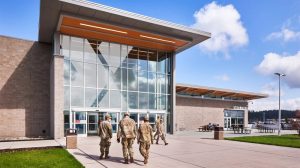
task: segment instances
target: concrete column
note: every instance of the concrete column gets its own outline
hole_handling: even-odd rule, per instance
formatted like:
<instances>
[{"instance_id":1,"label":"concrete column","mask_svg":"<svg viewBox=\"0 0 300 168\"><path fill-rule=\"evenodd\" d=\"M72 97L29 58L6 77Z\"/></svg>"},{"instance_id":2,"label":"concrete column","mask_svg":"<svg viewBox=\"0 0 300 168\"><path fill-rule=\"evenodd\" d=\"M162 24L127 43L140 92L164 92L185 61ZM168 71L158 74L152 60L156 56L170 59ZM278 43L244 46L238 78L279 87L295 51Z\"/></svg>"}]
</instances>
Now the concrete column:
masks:
<instances>
[{"instance_id":1,"label":"concrete column","mask_svg":"<svg viewBox=\"0 0 300 168\"><path fill-rule=\"evenodd\" d=\"M51 130L50 128L51 137L55 139L62 138L64 135L64 115L63 111L64 109L64 94L63 81L64 83L63 75L64 71L63 67L64 63L64 59L63 56L58 55L54 55L50 67L50 124Z\"/></svg>"},{"instance_id":2,"label":"concrete column","mask_svg":"<svg viewBox=\"0 0 300 168\"><path fill-rule=\"evenodd\" d=\"M172 83L172 97L171 110L172 114L171 117L171 132L169 133L173 134L175 133L177 129L176 126L177 126L176 119L176 53L173 53L172 62L172 75L171 79Z\"/></svg>"},{"instance_id":3,"label":"concrete column","mask_svg":"<svg viewBox=\"0 0 300 168\"><path fill-rule=\"evenodd\" d=\"M245 109L244 112L244 127L247 127L248 125L248 109Z\"/></svg>"},{"instance_id":4,"label":"concrete column","mask_svg":"<svg viewBox=\"0 0 300 168\"><path fill-rule=\"evenodd\" d=\"M64 107L64 58L60 53L60 37L59 33L55 33L54 35L53 44L53 55L52 60L50 64L50 134L52 138L56 139L64 137L64 111L63 113Z\"/></svg>"}]
</instances>

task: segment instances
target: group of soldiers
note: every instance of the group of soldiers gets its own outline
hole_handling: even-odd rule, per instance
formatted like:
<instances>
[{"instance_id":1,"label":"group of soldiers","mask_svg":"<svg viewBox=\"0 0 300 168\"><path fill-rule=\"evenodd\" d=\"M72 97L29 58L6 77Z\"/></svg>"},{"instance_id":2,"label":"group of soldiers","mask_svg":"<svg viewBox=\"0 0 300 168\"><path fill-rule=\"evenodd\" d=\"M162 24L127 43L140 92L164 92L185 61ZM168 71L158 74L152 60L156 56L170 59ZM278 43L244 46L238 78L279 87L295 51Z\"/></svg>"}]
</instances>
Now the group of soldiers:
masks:
<instances>
[{"instance_id":1,"label":"group of soldiers","mask_svg":"<svg viewBox=\"0 0 300 168\"><path fill-rule=\"evenodd\" d=\"M153 141L156 137L156 144L158 144L160 137L164 141L165 145L168 145L165 138L164 127L162 118L158 116L155 124L156 131L153 137L153 127L149 124L149 120L148 116L144 116L144 121L137 130L136 123L130 116L129 112L126 112L123 119L119 122L119 126L117 134L117 142L122 144L123 156L126 164L135 162L133 156L134 154L132 146L136 138L139 145L139 150L141 154L144 158L144 164L148 163L150 145L153 144ZM109 150L111 143L112 135L111 116L108 114L105 115L105 121L102 121L99 125L99 135L101 139L100 144L100 159L108 159Z\"/></svg>"}]
</instances>

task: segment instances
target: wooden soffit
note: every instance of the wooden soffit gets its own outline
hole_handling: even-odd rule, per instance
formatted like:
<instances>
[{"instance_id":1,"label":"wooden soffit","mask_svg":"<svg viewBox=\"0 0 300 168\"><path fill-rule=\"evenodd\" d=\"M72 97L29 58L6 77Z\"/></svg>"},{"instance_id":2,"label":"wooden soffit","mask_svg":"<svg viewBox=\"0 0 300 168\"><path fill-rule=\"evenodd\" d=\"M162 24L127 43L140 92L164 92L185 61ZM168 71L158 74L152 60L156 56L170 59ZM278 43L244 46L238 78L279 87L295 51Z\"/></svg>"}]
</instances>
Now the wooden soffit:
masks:
<instances>
[{"instance_id":1,"label":"wooden soffit","mask_svg":"<svg viewBox=\"0 0 300 168\"><path fill-rule=\"evenodd\" d=\"M118 26L102 23L87 20L73 17L69 16L62 15L57 30L64 34L86 38L106 41L110 42L114 42L134 46L160 50L169 51L174 51L178 48L188 44L190 42L184 40L173 38L163 36L136 30L125 28Z\"/></svg>"}]
</instances>

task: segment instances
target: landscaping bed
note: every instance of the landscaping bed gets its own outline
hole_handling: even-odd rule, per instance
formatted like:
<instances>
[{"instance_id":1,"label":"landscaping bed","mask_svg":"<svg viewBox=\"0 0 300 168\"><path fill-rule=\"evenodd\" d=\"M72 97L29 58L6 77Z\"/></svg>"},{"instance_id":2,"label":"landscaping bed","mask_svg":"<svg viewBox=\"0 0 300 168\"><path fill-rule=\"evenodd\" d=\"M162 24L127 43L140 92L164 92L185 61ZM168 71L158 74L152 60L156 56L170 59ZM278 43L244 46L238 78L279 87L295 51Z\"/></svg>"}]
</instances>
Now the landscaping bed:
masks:
<instances>
[{"instance_id":1,"label":"landscaping bed","mask_svg":"<svg viewBox=\"0 0 300 168\"><path fill-rule=\"evenodd\" d=\"M272 145L289 147L300 148L300 136L298 135L283 135L279 136L275 135L269 135L267 136L250 136L240 137L224 138L227 140L239 141L244 142L254 143Z\"/></svg>"}]
</instances>

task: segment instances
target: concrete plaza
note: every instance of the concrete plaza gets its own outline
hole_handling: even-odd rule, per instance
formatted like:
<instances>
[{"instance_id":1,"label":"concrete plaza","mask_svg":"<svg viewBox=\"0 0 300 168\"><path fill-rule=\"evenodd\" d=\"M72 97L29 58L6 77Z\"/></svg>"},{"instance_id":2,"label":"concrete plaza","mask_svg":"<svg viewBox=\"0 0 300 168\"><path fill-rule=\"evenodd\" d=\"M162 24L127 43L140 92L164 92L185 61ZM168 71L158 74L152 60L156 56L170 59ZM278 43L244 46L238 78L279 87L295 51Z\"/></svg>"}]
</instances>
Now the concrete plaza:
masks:
<instances>
[{"instance_id":1,"label":"concrete plaza","mask_svg":"<svg viewBox=\"0 0 300 168\"><path fill-rule=\"evenodd\" d=\"M213 168L263 168L298 168L300 163L300 150L295 148L282 147L247 143L223 140L219 141L207 138L200 138L196 136L176 135L168 135L167 138L169 145L164 147L161 142L159 146L155 144L151 146L150 152L149 164L145 167L161 167L184 168L190 167ZM121 144L117 144L115 137L112 142L110 154L111 158L107 160L99 160L99 137L78 138L78 149L72 149L68 151L77 158L85 167L107 167L111 168L130 167L144 167L143 159L138 150L138 144L134 143L135 158L135 162L129 165L123 164L122 148Z\"/></svg>"}]
</instances>

